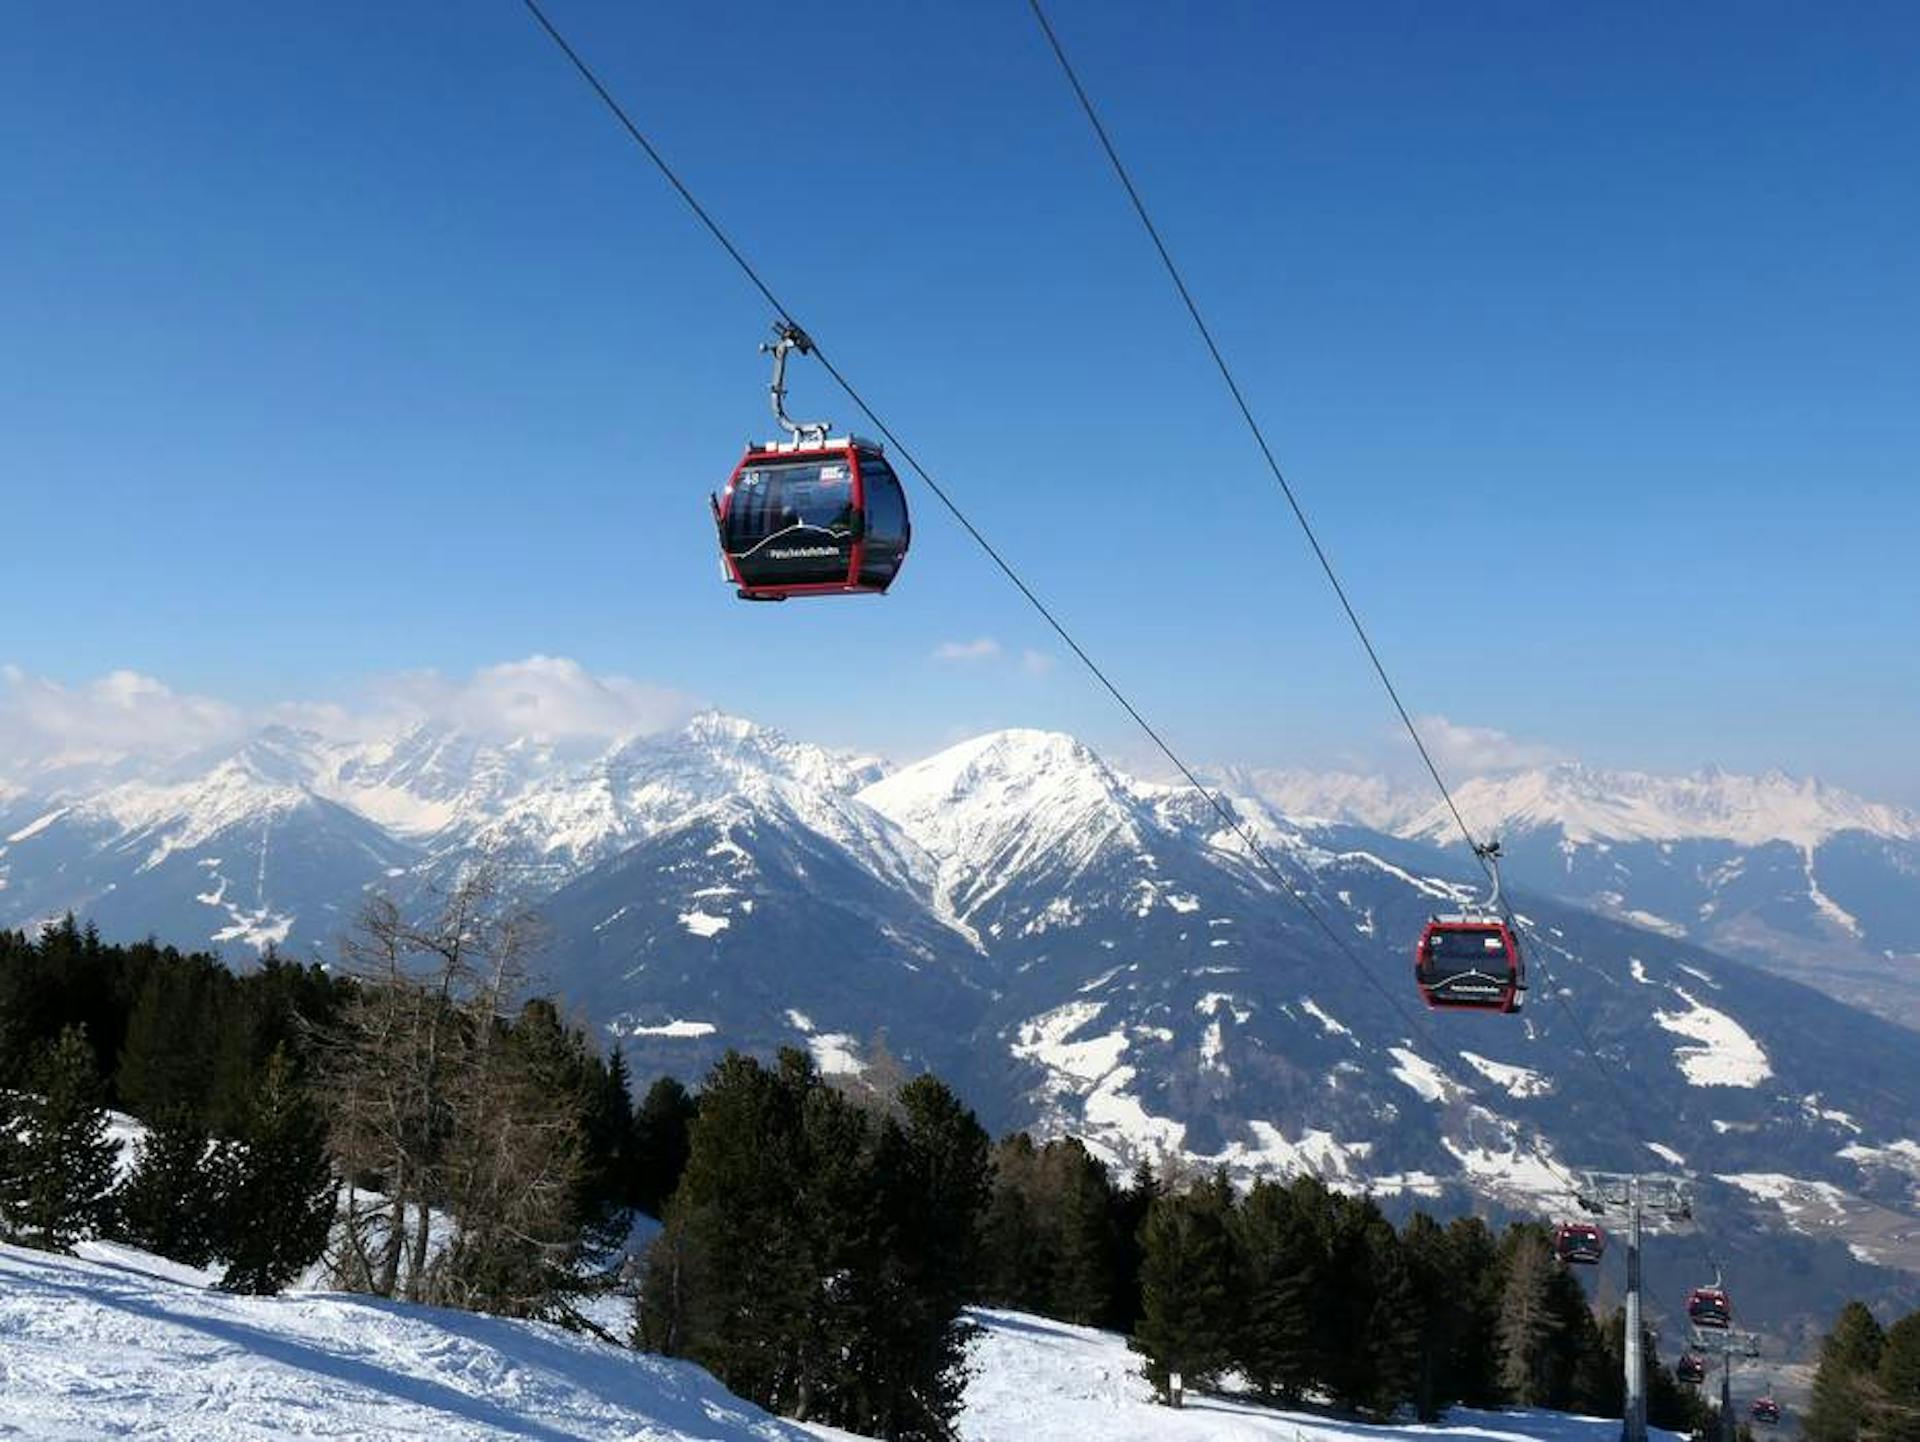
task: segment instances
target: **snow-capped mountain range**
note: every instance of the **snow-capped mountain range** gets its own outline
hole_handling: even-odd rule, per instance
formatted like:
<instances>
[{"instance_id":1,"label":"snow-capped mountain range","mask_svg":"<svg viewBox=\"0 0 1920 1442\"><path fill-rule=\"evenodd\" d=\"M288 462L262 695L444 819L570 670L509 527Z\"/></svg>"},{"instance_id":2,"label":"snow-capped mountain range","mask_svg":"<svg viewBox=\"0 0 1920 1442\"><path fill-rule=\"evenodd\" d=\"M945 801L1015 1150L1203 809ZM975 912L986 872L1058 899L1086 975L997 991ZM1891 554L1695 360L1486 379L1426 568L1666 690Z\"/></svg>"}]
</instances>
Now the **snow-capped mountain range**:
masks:
<instances>
[{"instance_id":1,"label":"snow-capped mountain range","mask_svg":"<svg viewBox=\"0 0 1920 1442\"><path fill-rule=\"evenodd\" d=\"M1479 834L1503 839L1510 879L1674 937L1685 937L1808 983L1909 1027L1920 1027L1920 816L1806 779L1772 773L1754 778L1711 770L1674 778L1566 764L1467 781L1453 795L1467 822ZM1256 772L1247 777L1254 789L1292 814L1316 816L1453 848L1462 844L1453 815L1429 793L1397 788L1371 778Z\"/></svg>"},{"instance_id":2,"label":"snow-capped mountain range","mask_svg":"<svg viewBox=\"0 0 1920 1442\"><path fill-rule=\"evenodd\" d=\"M489 856L549 921L548 982L628 1049L638 1071L695 1076L726 1047L807 1046L827 1071L858 1071L887 1051L951 1076L992 1125L1074 1133L1117 1164L1172 1154L1248 1175L1304 1169L1405 1205L1476 1197L1534 1211L1565 1208L1567 1167L1690 1169L1733 1234L1715 1240L1723 1256L1795 1256L1744 1282L1755 1314L1819 1311L1841 1293L1920 1299L1920 1081L1911 1032L1711 949L1740 917L1790 938L1797 927L1845 930L1824 904L1879 929L1920 912L1913 818L1798 782L1727 777L1619 786L1567 767L1460 788L1471 824L1502 832L1514 891L1533 929L1534 993L1522 1018L1429 1016L1407 976L1420 922L1475 895L1473 864L1416 810L1359 825L1359 807L1390 793L1339 781L1316 802L1302 779L1230 772L1220 792L1286 877L1279 883L1198 795L1123 775L1070 736L1031 731L994 732L899 769L709 712L682 729L583 756L528 742L490 743L435 727L351 744L282 728L152 775L18 782L0 798L0 922L26 926L71 908L114 934L325 955L371 889L412 901L459 864Z\"/></svg>"}]
</instances>

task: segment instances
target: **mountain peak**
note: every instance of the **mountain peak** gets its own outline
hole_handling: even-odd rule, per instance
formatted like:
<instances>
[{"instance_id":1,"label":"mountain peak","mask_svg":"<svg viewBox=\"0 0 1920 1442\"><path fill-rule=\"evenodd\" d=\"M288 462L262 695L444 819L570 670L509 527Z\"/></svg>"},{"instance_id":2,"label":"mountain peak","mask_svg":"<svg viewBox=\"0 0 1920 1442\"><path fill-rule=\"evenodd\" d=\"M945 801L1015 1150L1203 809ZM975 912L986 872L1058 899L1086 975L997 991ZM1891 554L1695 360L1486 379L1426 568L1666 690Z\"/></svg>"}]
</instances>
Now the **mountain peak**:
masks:
<instances>
[{"instance_id":1,"label":"mountain peak","mask_svg":"<svg viewBox=\"0 0 1920 1442\"><path fill-rule=\"evenodd\" d=\"M1472 779L1455 788L1453 797L1472 828L1483 834L1558 828L1568 841L1666 841L1714 839L1750 846L1779 840L1809 848L1842 831L1861 831L1893 840L1920 840L1920 817L1813 780L1774 770L1755 777L1709 768L1682 776L1658 776L1639 771L1603 770L1568 762L1528 771ZM1457 828L1445 804L1437 803L1399 829L1402 835L1445 842Z\"/></svg>"},{"instance_id":2,"label":"mountain peak","mask_svg":"<svg viewBox=\"0 0 1920 1442\"><path fill-rule=\"evenodd\" d=\"M696 713L681 728L680 734L690 740L711 743L737 743L753 739L768 739L782 744L788 739L775 729L714 708L708 708Z\"/></svg>"}]
</instances>

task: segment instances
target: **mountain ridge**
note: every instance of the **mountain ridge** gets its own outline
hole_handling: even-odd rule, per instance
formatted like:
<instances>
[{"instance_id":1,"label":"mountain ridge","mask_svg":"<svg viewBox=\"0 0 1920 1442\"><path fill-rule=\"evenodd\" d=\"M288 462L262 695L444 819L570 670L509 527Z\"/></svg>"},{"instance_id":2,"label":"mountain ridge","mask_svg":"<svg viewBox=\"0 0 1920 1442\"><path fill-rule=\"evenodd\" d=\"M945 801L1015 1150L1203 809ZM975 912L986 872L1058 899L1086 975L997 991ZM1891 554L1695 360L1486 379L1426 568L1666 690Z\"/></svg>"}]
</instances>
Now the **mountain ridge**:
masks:
<instances>
[{"instance_id":1,"label":"mountain ridge","mask_svg":"<svg viewBox=\"0 0 1920 1442\"><path fill-rule=\"evenodd\" d=\"M1528 922L1537 985L1519 1018L1428 1016L1410 982L1410 945L1426 916L1479 894L1472 858L1427 840L1288 813L1245 774L1224 775L1219 801L1260 840L1287 883L1279 886L1203 797L1125 774L1070 735L1018 729L978 736L904 768L802 742L734 717L706 715L679 731L572 753L416 731L397 741L340 743L289 731L204 766L199 789L178 775L120 783L118 812L81 794L0 802L0 904L28 923L62 900L117 930L308 952L343 930L371 890L420 906L458 868L486 856L552 930L545 982L627 1051L636 1072L696 1076L727 1048L801 1047L834 1072L856 1072L891 1056L947 1074L995 1127L1077 1136L1116 1167L1172 1155L1243 1177L1308 1171L1406 1207L1447 1199L1533 1211L1566 1207L1567 1168L1680 1164L1698 1171L1714 1205L1752 1220L1751 1247L1788 1244L1821 1287L1895 1295L1919 1276L1919 1092L1907 1033L1618 911L1681 912L1652 886L1686 882L1703 845L1720 873L1784 856L1813 873L1794 842L1572 843L1556 831L1510 834L1512 893ZM1733 873L1714 897L1783 926L1799 922L1770 883L1754 898ZM1527 875L1603 889L1629 861L1636 895L1589 907ZM386 828L347 803L357 794L423 824ZM1625 1115L1593 1069L1621 1078L1642 1099Z\"/></svg>"}]
</instances>

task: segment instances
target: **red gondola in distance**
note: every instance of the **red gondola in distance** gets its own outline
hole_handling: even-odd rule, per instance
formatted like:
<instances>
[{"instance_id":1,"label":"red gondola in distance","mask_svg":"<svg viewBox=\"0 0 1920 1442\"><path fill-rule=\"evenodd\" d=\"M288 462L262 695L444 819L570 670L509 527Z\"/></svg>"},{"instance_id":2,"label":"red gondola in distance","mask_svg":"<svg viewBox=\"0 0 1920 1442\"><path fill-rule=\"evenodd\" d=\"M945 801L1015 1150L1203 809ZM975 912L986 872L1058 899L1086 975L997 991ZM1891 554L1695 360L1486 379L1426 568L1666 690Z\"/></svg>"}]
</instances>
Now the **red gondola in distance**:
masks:
<instances>
[{"instance_id":1,"label":"red gondola in distance","mask_svg":"<svg viewBox=\"0 0 1920 1442\"><path fill-rule=\"evenodd\" d=\"M777 325L777 343L762 347L775 355L771 392L773 412L790 439L750 445L731 475L722 495L710 498L726 576L743 600L778 601L804 596L884 593L898 574L911 540L905 491L878 443L853 436L830 438L826 422L794 422L784 413L784 367L789 350L811 351L811 342L795 326Z\"/></svg>"},{"instance_id":2,"label":"red gondola in distance","mask_svg":"<svg viewBox=\"0 0 1920 1442\"><path fill-rule=\"evenodd\" d=\"M1707 1364L1703 1355L1693 1352L1688 1352L1681 1355L1676 1364L1676 1376L1681 1383L1696 1386L1705 1382L1707 1374Z\"/></svg>"},{"instance_id":3,"label":"red gondola in distance","mask_svg":"<svg viewBox=\"0 0 1920 1442\"><path fill-rule=\"evenodd\" d=\"M1753 1421L1762 1425L1771 1426L1778 1425L1782 1419L1782 1408L1776 1400L1769 1396L1759 1398L1753 1401L1750 1407L1750 1416Z\"/></svg>"},{"instance_id":4,"label":"red gondola in distance","mask_svg":"<svg viewBox=\"0 0 1920 1442\"><path fill-rule=\"evenodd\" d=\"M1577 1265L1597 1265L1604 1256L1606 1242L1604 1230L1596 1224L1581 1222L1561 1223L1555 1232L1555 1253L1562 1263Z\"/></svg>"},{"instance_id":5,"label":"red gondola in distance","mask_svg":"<svg viewBox=\"0 0 1920 1442\"><path fill-rule=\"evenodd\" d=\"M1730 1297L1722 1287L1695 1287L1689 1294L1686 1312L1691 1323L1698 1328L1726 1331L1731 1325L1732 1317Z\"/></svg>"}]
</instances>

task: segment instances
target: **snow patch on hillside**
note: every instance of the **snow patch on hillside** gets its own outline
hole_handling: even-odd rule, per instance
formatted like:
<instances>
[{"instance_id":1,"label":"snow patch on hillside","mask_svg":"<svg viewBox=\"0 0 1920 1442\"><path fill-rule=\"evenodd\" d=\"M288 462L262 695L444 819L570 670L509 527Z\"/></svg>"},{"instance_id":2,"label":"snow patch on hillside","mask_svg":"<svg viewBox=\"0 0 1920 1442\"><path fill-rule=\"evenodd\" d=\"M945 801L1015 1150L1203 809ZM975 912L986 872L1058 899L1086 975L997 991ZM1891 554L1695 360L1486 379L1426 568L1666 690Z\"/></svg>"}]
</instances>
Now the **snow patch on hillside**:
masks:
<instances>
[{"instance_id":1,"label":"snow patch on hillside","mask_svg":"<svg viewBox=\"0 0 1920 1442\"><path fill-rule=\"evenodd\" d=\"M1324 1031L1330 1035L1341 1035L1347 1037L1357 1048L1360 1044L1351 1029L1327 1013L1309 997L1303 997L1300 1001L1301 1009L1319 1023Z\"/></svg>"},{"instance_id":2,"label":"snow patch on hillside","mask_svg":"<svg viewBox=\"0 0 1920 1442\"><path fill-rule=\"evenodd\" d=\"M1551 1094L1555 1086L1550 1079L1526 1067L1496 1061L1462 1049L1458 1054L1480 1074L1503 1088L1513 1097L1523 1099Z\"/></svg>"},{"instance_id":3,"label":"snow patch on hillside","mask_svg":"<svg viewBox=\"0 0 1920 1442\"><path fill-rule=\"evenodd\" d=\"M1142 1158L1153 1159L1182 1150L1185 1139L1185 1124L1151 1113L1131 1090L1137 1070L1121 1061L1131 1042L1127 1032L1121 1028L1083 1039L1075 1039L1105 1012L1105 1002L1076 1000L1022 1023L1010 1050L1015 1057L1037 1063L1047 1070L1039 1091L1052 1107L1051 1129L1079 1135L1093 1153L1112 1164L1124 1166ZM1077 1125L1065 1114L1065 1104L1078 1098L1082 1118Z\"/></svg>"},{"instance_id":4,"label":"snow patch on hillside","mask_svg":"<svg viewBox=\"0 0 1920 1442\"><path fill-rule=\"evenodd\" d=\"M674 1039L694 1039L714 1034L717 1029L714 1023L703 1021L674 1019L665 1023L649 1025L630 1025L622 1029L626 1035L660 1037Z\"/></svg>"},{"instance_id":5,"label":"snow patch on hillside","mask_svg":"<svg viewBox=\"0 0 1920 1442\"><path fill-rule=\"evenodd\" d=\"M1718 1174L1720 1180L1745 1192L1756 1199L1774 1205L1794 1230L1809 1235L1838 1227L1846 1222L1852 1197L1831 1183L1769 1173Z\"/></svg>"},{"instance_id":6,"label":"snow patch on hillside","mask_svg":"<svg viewBox=\"0 0 1920 1442\"><path fill-rule=\"evenodd\" d=\"M1814 872L1815 859L1813 846L1802 847L1803 868L1809 898L1820 913L1852 937L1859 938L1864 934L1858 919L1834 902L1820 887Z\"/></svg>"},{"instance_id":7,"label":"snow patch on hillside","mask_svg":"<svg viewBox=\"0 0 1920 1442\"><path fill-rule=\"evenodd\" d=\"M1237 1140L1206 1160L1209 1164L1223 1166L1237 1178L1290 1178L1308 1173L1341 1190L1360 1191L1371 1185L1358 1169L1373 1149L1372 1142L1342 1142L1330 1132L1308 1128L1297 1141L1288 1139L1273 1123L1255 1120L1247 1124L1255 1139L1251 1145Z\"/></svg>"},{"instance_id":8,"label":"snow patch on hillside","mask_svg":"<svg viewBox=\"0 0 1920 1442\"><path fill-rule=\"evenodd\" d=\"M28 840L44 831L69 813L70 807L62 806L48 811L26 825L10 834L5 838L8 843L19 843Z\"/></svg>"},{"instance_id":9,"label":"snow patch on hillside","mask_svg":"<svg viewBox=\"0 0 1920 1442\"><path fill-rule=\"evenodd\" d=\"M711 914L699 909L678 914L678 921L689 933L702 938L709 938L728 928L732 922L730 918Z\"/></svg>"},{"instance_id":10,"label":"snow patch on hillside","mask_svg":"<svg viewBox=\"0 0 1920 1442\"><path fill-rule=\"evenodd\" d=\"M1670 988L1689 1008L1683 1012L1655 1011L1652 1019L1665 1030L1692 1039L1697 1045L1676 1047L1674 1059L1691 1085L1706 1087L1756 1087L1774 1074L1768 1057L1756 1040L1729 1015L1699 1002L1684 989L1674 985Z\"/></svg>"},{"instance_id":11,"label":"snow patch on hillside","mask_svg":"<svg viewBox=\"0 0 1920 1442\"><path fill-rule=\"evenodd\" d=\"M1837 1156L1863 1168L1879 1168L1903 1171L1920 1182L1920 1142L1903 1139L1885 1145L1875 1146L1853 1143L1838 1150Z\"/></svg>"},{"instance_id":12,"label":"snow patch on hillside","mask_svg":"<svg viewBox=\"0 0 1920 1442\"><path fill-rule=\"evenodd\" d=\"M1388 1052L1394 1059L1393 1076L1428 1102L1448 1103L1464 1093L1467 1089L1450 1079L1431 1062L1405 1047L1390 1047Z\"/></svg>"},{"instance_id":13,"label":"snow patch on hillside","mask_svg":"<svg viewBox=\"0 0 1920 1442\"><path fill-rule=\"evenodd\" d=\"M858 1056L854 1039L846 1033L818 1033L808 1035L807 1044L816 1066L823 1076L858 1075L864 1072L865 1065Z\"/></svg>"}]
</instances>

